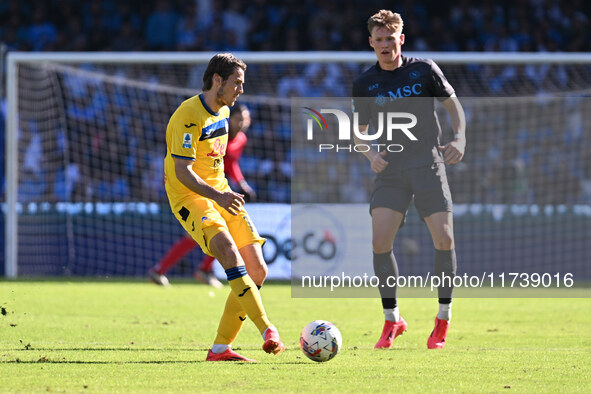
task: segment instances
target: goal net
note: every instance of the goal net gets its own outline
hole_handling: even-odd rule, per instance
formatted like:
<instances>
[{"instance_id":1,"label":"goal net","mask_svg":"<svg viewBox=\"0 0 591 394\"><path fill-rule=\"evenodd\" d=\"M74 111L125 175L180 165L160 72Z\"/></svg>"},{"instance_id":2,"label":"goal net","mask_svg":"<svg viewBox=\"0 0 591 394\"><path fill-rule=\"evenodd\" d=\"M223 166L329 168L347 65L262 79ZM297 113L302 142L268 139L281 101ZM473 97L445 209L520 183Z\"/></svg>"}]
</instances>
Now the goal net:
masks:
<instances>
[{"instance_id":1,"label":"goal net","mask_svg":"<svg viewBox=\"0 0 591 394\"><path fill-rule=\"evenodd\" d=\"M8 56L7 94L6 165L4 188L4 251L7 276L77 275L82 276L143 276L184 232L169 210L163 182L164 135L168 119L181 101L200 92L202 75L211 54L14 54ZM591 60L589 56L485 55L420 53L437 61L466 108L468 147L464 162L447 168L455 206L457 253L463 270L476 272L483 266L503 270L555 272L566 267L582 278L591 279L591 270L584 260L590 253L591 217L591 151L590 124ZM257 204L249 204L257 225L263 220L264 232L275 238L265 249L266 256L290 260L289 233L284 218L291 202L362 204L367 209L372 175L364 156L343 164L335 157L324 163L294 159L291 124L291 97L349 97L352 80L373 62L372 53L247 53L240 55L247 63L245 94L238 100L250 108L252 119L248 142L240 164L245 177L257 193ZM426 230L412 209L394 250L407 273L431 268L433 250ZM172 274L189 275L200 255L196 249ZM440 112L444 141L451 139L446 112ZM277 277L289 278L289 270L277 271Z\"/></svg>"}]
</instances>

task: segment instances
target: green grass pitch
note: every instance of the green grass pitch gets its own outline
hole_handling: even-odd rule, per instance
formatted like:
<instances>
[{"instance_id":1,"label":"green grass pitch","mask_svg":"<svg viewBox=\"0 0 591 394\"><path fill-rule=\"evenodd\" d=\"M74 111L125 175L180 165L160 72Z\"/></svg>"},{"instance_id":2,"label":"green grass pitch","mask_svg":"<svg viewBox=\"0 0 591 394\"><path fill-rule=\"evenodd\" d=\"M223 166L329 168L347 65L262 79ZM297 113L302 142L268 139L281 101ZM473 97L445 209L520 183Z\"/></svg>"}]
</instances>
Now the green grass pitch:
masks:
<instances>
[{"instance_id":1,"label":"green grass pitch","mask_svg":"<svg viewBox=\"0 0 591 394\"><path fill-rule=\"evenodd\" d=\"M260 348L262 341L254 325L247 321L234 346L244 355L260 360L257 364L205 362L206 353L211 344L229 287L219 290L186 282L163 288L141 282L100 282L0 281L0 392L62 391L69 392L135 392L156 391L179 392L212 391L271 391L366 392L370 391L437 392L591 392L591 299L455 299L447 347L440 351L426 350L426 343L437 307L433 299L402 299L399 306L410 328L390 350L374 351L373 346L381 331L383 315L378 299L291 299L289 285L271 284L263 288L262 292L268 315L277 326L288 349L278 356L267 355ZM343 348L336 358L326 363L315 363L302 356L298 343L300 330L309 322L316 319L328 320L337 325L343 335Z\"/></svg>"}]
</instances>

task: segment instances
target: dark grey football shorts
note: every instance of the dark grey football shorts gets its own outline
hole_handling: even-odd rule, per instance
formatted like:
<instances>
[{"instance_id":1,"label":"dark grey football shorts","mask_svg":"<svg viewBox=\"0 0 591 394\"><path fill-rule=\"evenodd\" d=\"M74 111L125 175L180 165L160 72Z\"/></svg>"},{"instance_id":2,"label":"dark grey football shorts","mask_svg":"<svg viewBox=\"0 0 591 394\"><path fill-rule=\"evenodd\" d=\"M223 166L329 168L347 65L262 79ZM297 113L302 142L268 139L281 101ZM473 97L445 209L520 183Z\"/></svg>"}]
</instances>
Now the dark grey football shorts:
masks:
<instances>
[{"instance_id":1,"label":"dark grey football shorts","mask_svg":"<svg viewBox=\"0 0 591 394\"><path fill-rule=\"evenodd\" d=\"M414 204L422 220L435 212L452 212L452 198L447 179L444 163L435 163L427 166L405 170L386 177L378 176L375 181L370 204L370 215L373 208L383 207L398 211L405 215L414 196Z\"/></svg>"}]
</instances>

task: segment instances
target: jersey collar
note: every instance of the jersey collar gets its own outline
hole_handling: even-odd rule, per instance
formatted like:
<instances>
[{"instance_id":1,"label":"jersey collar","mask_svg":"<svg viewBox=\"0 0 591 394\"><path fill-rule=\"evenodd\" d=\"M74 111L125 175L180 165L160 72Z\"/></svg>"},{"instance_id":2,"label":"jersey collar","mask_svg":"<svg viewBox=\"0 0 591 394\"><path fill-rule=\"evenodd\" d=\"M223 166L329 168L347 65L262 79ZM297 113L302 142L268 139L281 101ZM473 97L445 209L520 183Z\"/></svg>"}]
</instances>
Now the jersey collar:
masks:
<instances>
[{"instance_id":1,"label":"jersey collar","mask_svg":"<svg viewBox=\"0 0 591 394\"><path fill-rule=\"evenodd\" d=\"M400 66L397 68L393 70L384 70L380 67L379 62L378 60L375 65L378 71L394 72L402 67L406 66L408 62L408 58L406 56L402 55L401 56L402 62Z\"/></svg>"},{"instance_id":2,"label":"jersey collar","mask_svg":"<svg viewBox=\"0 0 591 394\"><path fill-rule=\"evenodd\" d=\"M219 112L215 112L207 105L203 96L203 93L201 93L200 95L199 93L199 98L203 106L206 110L209 113L214 116L219 116Z\"/></svg>"}]
</instances>

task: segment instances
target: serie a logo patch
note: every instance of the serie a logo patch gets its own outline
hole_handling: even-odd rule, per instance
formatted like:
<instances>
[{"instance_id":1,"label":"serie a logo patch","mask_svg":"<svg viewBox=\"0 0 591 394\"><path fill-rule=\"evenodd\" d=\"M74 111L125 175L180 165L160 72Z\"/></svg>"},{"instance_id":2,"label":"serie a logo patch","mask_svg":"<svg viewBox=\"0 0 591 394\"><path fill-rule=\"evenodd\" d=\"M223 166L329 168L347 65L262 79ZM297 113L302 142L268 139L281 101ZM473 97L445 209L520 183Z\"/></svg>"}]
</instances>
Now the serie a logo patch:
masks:
<instances>
[{"instance_id":1,"label":"serie a logo patch","mask_svg":"<svg viewBox=\"0 0 591 394\"><path fill-rule=\"evenodd\" d=\"M190 133L184 133L183 142L182 148L191 148L192 142L192 134Z\"/></svg>"}]
</instances>

